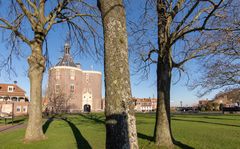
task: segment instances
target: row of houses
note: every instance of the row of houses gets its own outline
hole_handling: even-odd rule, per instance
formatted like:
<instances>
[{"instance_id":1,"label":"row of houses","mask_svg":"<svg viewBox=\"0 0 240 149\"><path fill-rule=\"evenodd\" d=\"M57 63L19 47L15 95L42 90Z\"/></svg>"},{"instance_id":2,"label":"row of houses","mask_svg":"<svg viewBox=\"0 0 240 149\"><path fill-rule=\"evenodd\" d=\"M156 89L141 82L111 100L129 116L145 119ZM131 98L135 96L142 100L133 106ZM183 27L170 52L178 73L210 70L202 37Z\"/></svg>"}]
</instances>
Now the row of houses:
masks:
<instances>
[{"instance_id":1,"label":"row of houses","mask_svg":"<svg viewBox=\"0 0 240 149\"><path fill-rule=\"evenodd\" d=\"M8 109L1 109L6 107L1 107L5 104L11 104L12 106L13 107L8 107L13 109L13 115L17 116L20 115L27 115L28 113L29 104L29 100L27 96L26 97L26 92L16 84L0 84L0 109L5 111ZM135 111L140 112L147 112L156 111L157 105L157 99L155 98L135 98L134 96L133 100L135 104ZM43 112L48 108L49 108L51 104L52 107L51 101L46 97L44 97L42 101L43 105ZM101 104L100 106L103 112L105 106L105 100L103 99L101 100ZM49 111L52 109L48 109ZM97 110L100 111L102 111L101 110Z\"/></svg>"},{"instance_id":2,"label":"row of houses","mask_svg":"<svg viewBox=\"0 0 240 149\"><path fill-rule=\"evenodd\" d=\"M26 92L16 84L0 84L0 109L7 111L6 110L8 109L2 109L7 107L2 107L2 105L7 104L11 104L12 107L7 106L9 107L7 108L12 108L13 114L16 116L21 115L27 115L28 113L29 104L29 100L27 96L26 97ZM203 108L207 110L221 110L221 107L227 107L240 106L240 89L236 89L222 93L217 94L213 100L209 100L207 99L203 100L199 100L198 107ZM155 98L137 98L133 97L132 101L133 100L135 104L135 111L138 112L149 112L156 111L157 107L157 99ZM47 111L51 111L52 110L54 105L53 106L51 102L47 97L43 97L43 113L47 108L52 107ZM100 110L97 111L103 111L105 107L105 100L101 99ZM79 110L78 112L85 112L80 110ZM77 107L78 105L74 106ZM77 104L79 103L74 103ZM72 111L67 111L70 112ZM89 112L91 111L86 111Z\"/></svg>"},{"instance_id":3,"label":"row of houses","mask_svg":"<svg viewBox=\"0 0 240 149\"><path fill-rule=\"evenodd\" d=\"M238 88L236 89L235 89L223 92L218 93L212 100L207 99L199 100L198 107L204 108L208 108L208 110L221 110L221 107L236 107L236 106L240 107L240 89Z\"/></svg>"},{"instance_id":4,"label":"row of houses","mask_svg":"<svg viewBox=\"0 0 240 149\"><path fill-rule=\"evenodd\" d=\"M157 107L157 99L155 98L133 98L133 99L135 103L135 111L140 112L147 112L156 111Z\"/></svg>"}]
</instances>

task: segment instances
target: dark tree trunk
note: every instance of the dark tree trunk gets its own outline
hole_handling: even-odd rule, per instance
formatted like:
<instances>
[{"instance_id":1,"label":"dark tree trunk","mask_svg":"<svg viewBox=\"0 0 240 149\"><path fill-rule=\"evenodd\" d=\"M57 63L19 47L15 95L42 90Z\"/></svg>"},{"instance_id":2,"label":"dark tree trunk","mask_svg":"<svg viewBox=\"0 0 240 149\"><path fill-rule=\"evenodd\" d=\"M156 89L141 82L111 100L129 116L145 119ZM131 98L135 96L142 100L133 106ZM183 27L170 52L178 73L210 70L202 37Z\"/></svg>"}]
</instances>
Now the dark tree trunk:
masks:
<instances>
[{"instance_id":1,"label":"dark tree trunk","mask_svg":"<svg viewBox=\"0 0 240 149\"><path fill-rule=\"evenodd\" d=\"M123 5L122 0L99 0L99 5L102 15L103 24L104 32L104 45L105 49L104 54L105 91L106 107L105 111L106 119L106 149L119 149L138 148L137 137L134 112L130 107L135 102L131 102L131 91L128 58L128 42L126 28L126 23L125 10Z\"/></svg>"},{"instance_id":2,"label":"dark tree trunk","mask_svg":"<svg viewBox=\"0 0 240 149\"><path fill-rule=\"evenodd\" d=\"M157 107L156 120L154 134L154 139L158 147L159 146L167 146L168 148L172 148L173 146L173 140L171 131L170 114L170 94L171 78L172 68L171 49L172 48L168 47L169 43L169 31L170 25L167 21L166 5L164 0L158 0L157 2L158 24L158 41L159 51L158 55L157 72Z\"/></svg>"},{"instance_id":3,"label":"dark tree trunk","mask_svg":"<svg viewBox=\"0 0 240 149\"><path fill-rule=\"evenodd\" d=\"M42 129L42 82L43 74L45 67L45 60L42 54L42 45L37 42L33 42L31 46L32 50L32 54L31 55L28 59L29 66L29 70L28 74L30 81L30 96L31 102L30 100L29 114L29 118L25 136L25 140L27 141L31 141L40 140L44 139L44 135Z\"/></svg>"},{"instance_id":4,"label":"dark tree trunk","mask_svg":"<svg viewBox=\"0 0 240 149\"><path fill-rule=\"evenodd\" d=\"M172 135L171 132L170 113L170 95L171 75L171 68L169 68L169 64L168 62L164 62L159 56L159 61L157 67L157 107L156 120L154 133L154 137L155 141L158 146L163 146L172 147L173 145Z\"/></svg>"}]
</instances>

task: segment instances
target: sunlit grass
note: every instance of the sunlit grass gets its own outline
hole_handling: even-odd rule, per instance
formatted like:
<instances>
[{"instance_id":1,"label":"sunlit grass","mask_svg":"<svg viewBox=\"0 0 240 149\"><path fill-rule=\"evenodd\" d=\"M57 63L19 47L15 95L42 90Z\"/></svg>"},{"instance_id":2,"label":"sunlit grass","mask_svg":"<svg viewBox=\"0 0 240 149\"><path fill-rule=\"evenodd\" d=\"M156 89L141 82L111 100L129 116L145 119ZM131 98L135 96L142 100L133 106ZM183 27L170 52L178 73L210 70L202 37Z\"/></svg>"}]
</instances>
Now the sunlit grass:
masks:
<instances>
[{"instance_id":1,"label":"sunlit grass","mask_svg":"<svg viewBox=\"0 0 240 149\"><path fill-rule=\"evenodd\" d=\"M45 140L32 143L24 144L22 139L23 139L25 130L24 128L0 133L0 148L5 149L68 149L81 148L85 149L89 148L100 149L105 148L105 135L104 116L101 112L100 114L69 115L63 117L67 119L62 119L59 117L55 118L44 125L45 134L48 138ZM181 143L180 147L175 148L188 147L203 149L236 149L240 147L240 115L213 115L215 116L207 115L172 115L172 126L173 134L176 140ZM154 128L155 118L154 114L137 114L137 125L139 141L139 146L146 149L155 148L152 138Z\"/></svg>"}]
</instances>

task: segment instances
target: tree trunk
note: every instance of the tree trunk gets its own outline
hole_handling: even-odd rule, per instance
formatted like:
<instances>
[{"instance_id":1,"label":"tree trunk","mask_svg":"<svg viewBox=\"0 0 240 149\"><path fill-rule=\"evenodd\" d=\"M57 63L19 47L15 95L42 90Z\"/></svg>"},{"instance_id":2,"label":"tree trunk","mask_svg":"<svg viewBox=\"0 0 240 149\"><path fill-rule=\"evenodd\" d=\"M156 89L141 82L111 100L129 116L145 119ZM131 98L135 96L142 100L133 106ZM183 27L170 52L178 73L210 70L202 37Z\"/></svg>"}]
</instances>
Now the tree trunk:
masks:
<instances>
[{"instance_id":1,"label":"tree trunk","mask_svg":"<svg viewBox=\"0 0 240 149\"><path fill-rule=\"evenodd\" d=\"M168 47L169 43L169 35L170 25L168 21L167 23L167 19L166 6L165 1L161 0L157 1L158 24L158 42L159 50L157 68L157 107L156 120L154 134L154 139L158 147L159 146L165 146L169 148L173 148L173 139L171 131L170 114L170 94L171 78L172 68L171 49L172 48Z\"/></svg>"},{"instance_id":2,"label":"tree trunk","mask_svg":"<svg viewBox=\"0 0 240 149\"><path fill-rule=\"evenodd\" d=\"M122 0L99 0L98 2L102 15L103 24L104 32L104 45L105 49L104 54L105 91L106 107L105 113L106 117L106 149L127 149L129 148L136 149L138 148L137 136L134 112L132 108L134 103L131 99L131 91L129 70L128 57L128 42L126 28L126 21L125 12Z\"/></svg>"},{"instance_id":3,"label":"tree trunk","mask_svg":"<svg viewBox=\"0 0 240 149\"><path fill-rule=\"evenodd\" d=\"M43 74L45 67L45 60L42 54L42 44L40 44L36 42L34 42L31 46L32 50L32 54L31 55L28 59L29 66L29 70L28 74L30 81L30 96L31 102L30 100L29 114L29 118L25 136L25 140L27 141L31 141L40 140L44 139L45 137L42 130L42 82Z\"/></svg>"},{"instance_id":4,"label":"tree trunk","mask_svg":"<svg viewBox=\"0 0 240 149\"><path fill-rule=\"evenodd\" d=\"M160 59L157 66L157 107L156 120L154 133L154 137L155 141L158 146L166 146L170 148L173 147L173 143L171 130L170 115L170 95L171 75L171 69L169 69L168 64L169 63L162 63Z\"/></svg>"}]
</instances>

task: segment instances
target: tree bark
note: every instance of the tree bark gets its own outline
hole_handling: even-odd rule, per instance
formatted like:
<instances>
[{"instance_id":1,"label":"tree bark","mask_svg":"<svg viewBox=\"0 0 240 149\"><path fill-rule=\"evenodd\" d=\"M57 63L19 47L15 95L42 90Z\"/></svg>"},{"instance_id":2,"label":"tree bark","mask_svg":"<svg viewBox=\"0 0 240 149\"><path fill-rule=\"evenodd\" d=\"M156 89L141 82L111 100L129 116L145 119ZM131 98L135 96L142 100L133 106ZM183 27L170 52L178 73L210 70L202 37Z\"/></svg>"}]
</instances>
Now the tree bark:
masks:
<instances>
[{"instance_id":1,"label":"tree bark","mask_svg":"<svg viewBox=\"0 0 240 149\"><path fill-rule=\"evenodd\" d=\"M98 3L101 11L103 23L104 33L104 45L105 49L104 54L105 91L106 107L105 111L106 119L106 149L127 149L129 148L136 149L138 148L137 136L134 112L132 108L134 103L131 99L131 91L128 58L128 43L126 27L126 20L125 11L122 0L99 0Z\"/></svg>"},{"instance_id":2,"label":"tree bark","mask_svg":"<svg viewBox=\"0 0 240 149\"><path fill-rule=\"evenodd\" d=\"M156 143L157 146L165 146L169 148L173 148L173 139L171 131L170 112L170 94L171 78L172 68L171 49L172 48L168 47L169 43L169 39L170 25L167 19L166 6L165 1L161 0L157 1L158 24L158 41L159 51L158 55L157 72L157 107L156 120L154 134L154 139Z\"/></svg>"},{"instance_id":3,"label":"tree bark","mask_svg":"<svg viewBox=\"0 0 240 149\"><path fill-rule=\"evenodd\" d=\"M42 84L43 74L45 67L45 60L42 54L42 43L37 42L33 42L31 45L32 53L29 57L28 59L29 69L28 75L30 80L30 96L31 102L30 100L29 114L29 118L27 127L25 135L25 140L28 141L43 140L45 137L42 130Z\"/></svg>"},{"instance_id":4,"label":"tree bark","mask_svg":"<svg viewBox=\"0 0 240 149\"><path fill-rule=\"evenodd\" d=\"M158 147L159 146L165 146L169 148L172 148L173 146L173 140L171 130L170 110L170 95L171 75L171 68L169 68L169 63L165 62L162 62L161 58L159 56L159 61L157 67L157 107L156 120L154 134L154 139Z\"/></svg>"}]
</instances>

